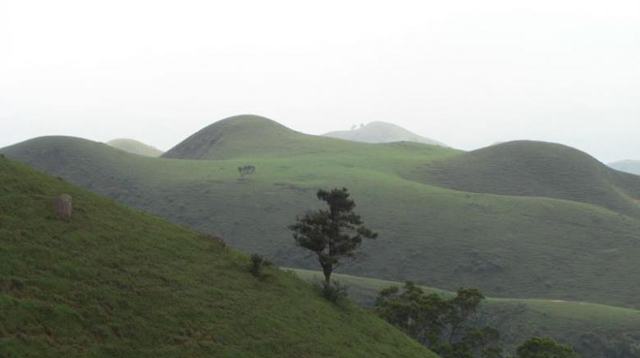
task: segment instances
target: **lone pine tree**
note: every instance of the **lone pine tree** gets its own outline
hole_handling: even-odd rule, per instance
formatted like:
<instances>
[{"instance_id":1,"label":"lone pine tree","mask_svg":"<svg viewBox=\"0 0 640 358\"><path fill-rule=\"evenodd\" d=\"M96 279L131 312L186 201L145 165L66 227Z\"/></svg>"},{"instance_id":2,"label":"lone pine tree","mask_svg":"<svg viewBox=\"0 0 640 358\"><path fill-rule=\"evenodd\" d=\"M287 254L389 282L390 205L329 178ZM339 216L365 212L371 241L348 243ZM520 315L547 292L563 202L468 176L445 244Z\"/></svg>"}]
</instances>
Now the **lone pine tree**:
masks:
<instances>
[{"instance_id":1,"label":"lone pine tree","mask_svg":"<svg viewBox=\"0 0 640 358\"><path fill-rule=\"evenodd\" d=\"M329 206L328 210L320 210L297 217L296 223L289 226L297 245L314 253L323 271L325 278L325 289L330 286L331 275L344 259L354 258L355 252L359 247L364 239L373 239L377 237L376 233L364 226L360 216L353 212L356 205L354 201L349 199L350 195L346 188L339 189L335 188L330 191L320 189L317 193L317 198L325 202Z\"/></svg>"}]
</instances>

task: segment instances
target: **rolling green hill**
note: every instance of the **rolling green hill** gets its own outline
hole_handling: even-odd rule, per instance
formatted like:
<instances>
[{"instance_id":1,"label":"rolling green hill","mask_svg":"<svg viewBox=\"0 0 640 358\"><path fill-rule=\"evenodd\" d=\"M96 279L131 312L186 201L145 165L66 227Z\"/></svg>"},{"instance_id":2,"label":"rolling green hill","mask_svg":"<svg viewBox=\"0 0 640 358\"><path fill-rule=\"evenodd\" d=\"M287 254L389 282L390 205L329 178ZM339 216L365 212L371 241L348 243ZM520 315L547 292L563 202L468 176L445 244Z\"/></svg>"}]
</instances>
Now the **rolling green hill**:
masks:
<instances>
[{"instance_id":1,"label":"rolling green hill","mask_svg":"<svg viewBox=\"0 0 640 358\"><path fill-rule=\"evenodd\" d=\"M112 201L4 159L0 157L0 357L327 357L435 357L430 352L373 315L350 305L336 306L321 298L313 288L292 275L274 268L268 268L269 278L257 280L248 271L249 257L224 246L218 241L145 213L129 209ZM72 194L74 211L69 222L58 219L51 201L62 193Z\"/></svg>"},{"instance_id":2,"label":"rolling green hill","mask_svg":"<svg viewBox=\"0 0 640 358\"><path fill-rule=\"evenodd\" d=\"M258 156L262 157L294 154L296 155L311 154L321 152L325 153L330 152L338 155L355 147L351 142L304 134L292 130L272 120L257 115L239 115L216 122L204 128L175 146L164 154L163 158L182 159L226 159L248 155L253 157Z\"/></svg>"},{"instance_id":3,"label":"rolling green hill","mask_svg":"<svg viewBox=\"0 0 640 358\"><path fill-rule=\"evenodd\" d=\"M501 342L508 351L513 352L516 346L531 336L551 337L560 342L571 345L582 358L629 357L631 355L621 355L622 349L631 347L640 340L640 310L635 310L581 302L554 300L494 298L489 297L482 305L480 311L473 320L475 324L493 326L501 331ZM348 286L349 298L362 305L371 306L382 289L392 286L401 286L402 283L338 274L335 279ZM322 272L295 269L291 269L300 277L313 282L322 278ZM452 296L453 293L422 286L426 291L438 293L444 296Z\"/></svg>"},{"instance_id":4,"label":"rolling green hill","mask_svg":"<svg viewBox=\"0 0 640 358\"><path fill-rule=\"evenodd\" d=\"M108 142L106 144L115 148L123 150L127 152L144 156L153 157L159 157L163 152L156 148L138 141L131 139L126 139L115 139Z\"/></svg>"},{"instance_id":5,"label":"rolling green hill","mask_svg":"<svg viewBox=\"0 0 640 358\"><path fill-rule=\"evenodd\" d=\"M623 160L625 161L620 161L608 164L611 167L617 170L637 175L640 175L640 161L634 160Z\"/></svg>"},{"instance_id":6,"label":"rolling green hill","mask_svg":"<svg viewBox=\"0 0 640 358\"><path fill-rule=\"evenodd\" d=\"M444 144L432 139L423 137L395 124L377 121L374 121L358 128L346 131L335 131L324 134L323 136L360 142L371 143L387 143L405 141L415 142L432 145L447 146Z\"/></svg>"},{"instance_id":7,"label":"rolling green hill","mask_svg":"<svg viewBox=\"0 0 640 358\"><path fill-rule=\"evenodd\" d=\"M443 187L461 191L505 195L547 197L594 204L640 218L640 178L611 169L585 153L572 148L557 144L527 141L515 141L492 146L460 155L446 160L429 163L415 170L409 177Z\"/></svg>"},{"instance_id":8,"label":"rolling green hill","mask_svg":"<svg viewBox=\"0 0 640 358\"><path fill-rule=\"evenodd\" d=\"M225 128L220 139L200 157L214 156L216 160L187 160L148 158L128 154L98 143L70 137L43 137L0 150L8 156L135 207L203 231L215 231L235 247L246 252L262 252L281 265L300 268L314 268L314 263L295 247L287 227L298 214L321 206L314 195L317 188L348 187L366 224L381 234L377 240L365 243L360 259L343 267L343 273L392 280L415 280L432 287L454 289L459 286L477 286L486 294L497 297L536 298L582 301L638 308L640 289L635 279L640 276L640 220L623 212L606 208L607 202L589 203L543 197L545 193L553 193L554 186L535 196L502 195L457 191L437 186L420 175L429 163L444 163L468 155L457 150L415 143L368 144L299 134L266 119L240 117L222 121L207 128ZM637 178L630 176L616 176L615 188L630 191ZM256 165L256 173L241 180L235 168L247 164ZM631 205L624 199L633 193L620 193L621 203ZM540 147L554 146L539 142Z\"/></svg>"}]
</instances>

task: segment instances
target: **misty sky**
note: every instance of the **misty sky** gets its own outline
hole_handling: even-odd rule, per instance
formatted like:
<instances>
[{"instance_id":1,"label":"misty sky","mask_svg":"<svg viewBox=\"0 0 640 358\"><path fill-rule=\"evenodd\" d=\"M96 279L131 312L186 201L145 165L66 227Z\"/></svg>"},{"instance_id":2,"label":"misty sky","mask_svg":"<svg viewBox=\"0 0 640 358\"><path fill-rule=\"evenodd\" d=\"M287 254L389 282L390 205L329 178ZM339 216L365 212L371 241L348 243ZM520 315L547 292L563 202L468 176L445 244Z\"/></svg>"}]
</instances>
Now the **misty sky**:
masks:
<instances>
[{"instance_id":1,"label":"misty sky","mask_svg":"<svg viewBox=\"0 0 640 358\"><path fill-rule=\"evenodd\" d=\"M213 121L241 113L261 114L301 132L317 134L375 120L390 121L422 135L462 149L472 149L511 139L534 139L564 143L586 151L605 161L640 157L640 1L538 1L285 1L134 1L1 0L0 5L0 147L41 135L66 134L102 141L131 136L165 150Z\"/></svg>"}]
</instances>

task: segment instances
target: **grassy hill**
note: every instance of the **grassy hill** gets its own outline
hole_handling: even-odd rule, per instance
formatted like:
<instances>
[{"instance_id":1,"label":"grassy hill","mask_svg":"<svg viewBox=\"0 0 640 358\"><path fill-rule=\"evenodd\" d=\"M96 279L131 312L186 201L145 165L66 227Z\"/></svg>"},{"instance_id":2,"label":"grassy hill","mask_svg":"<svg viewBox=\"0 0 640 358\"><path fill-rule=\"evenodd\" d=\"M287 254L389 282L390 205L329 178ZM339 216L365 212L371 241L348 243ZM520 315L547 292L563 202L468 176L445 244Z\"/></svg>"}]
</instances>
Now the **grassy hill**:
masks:
<instances>
[{"instance_id":1,"label":"grassy hill","mask_svg":"<svg viewBox=\"0 0 640 358\"><path fill-rule=\"evenodd\" d=\"M608 164L611 167L617 170L630 173L633 174L640 175L640 161L634 160L623 160L625 161L620 161Z\"/></svg>"},{"instance_id":2,"label":"grassy hill","mask_svg":"<svg viewBox=\"0 0 640 358\"><path fill-rule=\"evenodd\" d=\"M294 131L274 121L264 117L253 115L240 115L221 120L206 127L186 139L164 154L163 158L182 159L225 159L249 155L253 157L258 156L264 157L282 155L290 155L294 153L298 155L322 152L331 152L337 155L354 147L351 143L330 138L308 135Z\"/></svg>"},{"instance_id":3,"label":"grassy hill","mask_svg":"<svg viewBox=\"0 0 640 358\"><path fill-rule=\"evenodd\" d=\"M335 131L324 134L323 136L360 142L371 143L386 143L407 141L433 145L446 146L442 143L435 140L423 137L395 124L377 121L373 121L361 127L347 131Z\"/></svg>"},{"instance_id":4,"label":"grassy hill","mask_svg":"<svg viewBox=\"0 0 640 358\"><path fill-rule=\"evenodd\" d=\"M138 141L131 139L126 139L115 139L108 142L106 144L115 148L123 150L127 152L144 156L153 157L159 157L163 152L156 148Z\"/></svg>"},{"instance_id":5,"label":"grassy hill","mask_svg":"<svg viewBox=\"0 0 640 358\"><path fill-rule=\"evenodd\" d=\"M515 141L492 146L460 155L446 160L429 163L413 171L409 177L432 184L460 191L506 195L546 197L594 204L640 218L640 178L613 170L606 166L587 154L572 148L557 144L527 141Z\"/></svg>"},{"instance_id":6,"label":"grassy hill","mask_svg":"<svg viewBox=\"0 0 640 358\"><path fill-rule=\"evenodd\" d=\"M257 280L247 270L248 258L208 237L142 212L136 211L0 157L0 357L323 357L434 357L431 353L373 315L350 305L336 306L319 297L312 287L290 274L270 267L267 280ZM63 192L73 196L74 212L69 222L57 218L51 201Z\"/></svg>"},{"instance_id":7,"label":"grassy hill","mask_svg":"<svg viewBox=\"0 0 640 358\"><path fill-rule=\"evenodd\" d=\"M525 299L493 298L489 297L484 302L479 313L473 320L477 324L486 324L499 329L502 343L508 351L514 352L516 346L531 336L551 337L560 342L571 345L582 358L629 357L629 355L618 355L620 347L629 347L640 340L640 310L636 310L582 302L538 299ZM338 274L334 278L347 285L350 298L359 304L371 306L382 289L392 286L401 286L402 283ZM320 279L323 275L317 271L292 269L298 276L312 282ZM444 296L452 296L453 293L422 286L425 291L438 293Z\"/></svg>"},{"instance_id":8,"label":"grassy hill","mask_svg":"<svg viewBox=\"0 0 640 358\"><path fill-rule=\"evenodd\" d=\"M148 158L128 154L98 143L69 137L47 137L32 140L0 150L8 156L135 207L203 231L215 231L235 247L247 252L262 252L281 265L300 268L314 268L314 263L295 247L287 227L297 215L321 205L315 198L317 188L348 187L358 205L357 210L369 226L380 233L379 239L364 244L362 258L344 267L344 273L390 280L415 280L432 287L447 289L473 285L494 297L539 298L582 301L638 308L640 289L635 279L640 276L640 220L623 212L607 209L606 202L594 204L536 196L501 195L458 191L437 186L418 175L429 163L453 161L467 154L452 149L414 143L367 144L299 134L266 120L253 117L222 121L233 132L233 140L219 139L212 154L225 159L205 160L187 160ZM256 173L243 179L239 177L236 167L247 164L256 165ZM632 188L634 176L619 177L632 183L615 184L617 188ZM280 140L282 135L289 136L290 141Z\"/></svg>"}]
</instances>

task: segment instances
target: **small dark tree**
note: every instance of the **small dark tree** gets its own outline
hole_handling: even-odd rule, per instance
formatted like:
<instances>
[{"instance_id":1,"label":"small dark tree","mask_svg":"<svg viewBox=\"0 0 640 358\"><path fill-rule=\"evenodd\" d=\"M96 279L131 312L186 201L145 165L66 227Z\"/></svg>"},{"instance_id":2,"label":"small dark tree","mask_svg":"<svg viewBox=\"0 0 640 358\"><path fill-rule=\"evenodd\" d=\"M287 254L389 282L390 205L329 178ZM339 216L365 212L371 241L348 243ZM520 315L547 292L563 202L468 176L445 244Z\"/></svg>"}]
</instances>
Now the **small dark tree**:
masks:
<instances>
[{"instance_id":1,"label":"small dark tree","mask_svg":"<svg viewBox=\"0 0 640 358\"><path fill-rule=\"evenodd\" d=\"M462 341L462 344L470 348L474 356L484 358L503 358L503 351L499 344L500 342L500 335L499 331L491 327L486 326L481 328L473 327L468 330Z\"/></svg>"},{"instance_id":2,"label":"small dark tree","mask_svg":"<svg viewBox=\"0 0 640 358\"><path fill-rule=\"evenodd\" d=\"M331 273L341 264L340 260L353 258L357 249L361 244L364 238L372 239L377 237L377 234L364 226L360 216L352 212L356 205L353 200L349 199L350 194L346 188L336 189L330 191L322 190L317 191L317 198L325 202L329 206L329 210L320 210L297 217L297 222L288 228L292 230L294 239L297 245L315 254L325 276L325 288L330 286Z\"/></svg>"},{"instance_id":3,"label":"small dark tree","mask_svg":"<svg viewBox=\"0 0 640 358\"><path fill-rule=\"evenodd\" d=\"M255 172L255 166L251 165L246 165L242 166L239 166L237 169L242 179L243 177L247 175L252 174Z\"/></svg>"},{"instance_id":4,"label":"small dark tree","mask_svg":"<svg viewBox=\"0 0 640 358\"><path fill-rule=\"evenodd\" d=\"M448 309L444 321L450 327L448 340L449 344L453 343L464 328L465 323L476 313L484 297L479 290L470 288L458 288L456 297L448 302Z\"/></svg>"},{"instance_id":5,"label":"small dark tree","mask_svg":"<svg viewBox=\"0 0 640 358\"><path fill-rule=\"evenodd\" d=\"M250 271L254 277L259 278L262 276L262 269L264 262L265 261L263 256L257 253L255 253L250 256L251 260Z\"/></svg>"},{"instance_id":6,"label":"small dark tree","mask_svg":"<svg viewBox=\"0 0 640 358\"><path fill-rule=\"evenodd\" d=\"M398 287L390 287L381 291L377 299L375 304L377 312L381 317L402 330L419 342L429 347L438 345L446 327L442 318L448 307L446 301L436 294L426 294L421 288L411 281L407 281L401 291Z\"/></svg>"}]
</instances>

